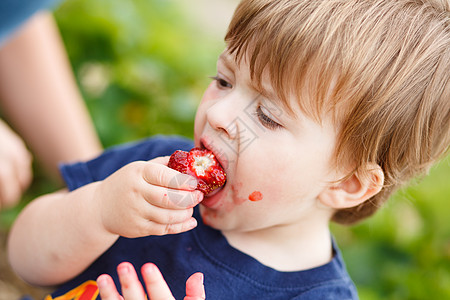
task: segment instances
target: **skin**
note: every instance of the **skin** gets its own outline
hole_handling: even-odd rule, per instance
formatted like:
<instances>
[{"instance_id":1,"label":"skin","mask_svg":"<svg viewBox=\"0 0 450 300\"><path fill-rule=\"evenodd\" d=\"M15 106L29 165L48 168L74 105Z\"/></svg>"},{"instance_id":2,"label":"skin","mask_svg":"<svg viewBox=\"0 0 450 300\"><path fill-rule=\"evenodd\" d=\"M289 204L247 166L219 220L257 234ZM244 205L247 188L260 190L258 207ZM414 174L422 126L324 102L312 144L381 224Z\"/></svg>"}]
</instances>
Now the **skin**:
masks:
<instances>
[{"instance_id":1,"label":"skin","mask_svg":"<svg viewBox=\"0 0 450 300\"><path fill-rule=\"evenodd\" d=\"M87 160L99 154L102 148L86 107L77 85L60 35L56 24L51 14L44 12L35 15L13 36L0 49L0 105L2 114L16 131L20 135L49 173L57 177L58 171L58 164L62 161ZM2 140L0 144L5 145Z\"/></svg>"},{"instance_id":2,"label":"skin","mask_svg":"<svg viewBox=\"0 0 450 300\"><path fill-rule=\"evenodd\" d=\"M30 184L32 177L32 171L31 166L32 158L23 141L7 124L0 120L0 186L0 209L14 206L19 200L21 195Z\"/></svg>"},{"instance_id":3,"label":"skin","mask_svg":"<svg viewBox=\"0 0 450 300\"><path fill-rule=\"evenodd\" d=\"M123 296L119 294L111 277L106 274L101 275L97 280L100 295L103 300L143 300L147 299L158 300L162 300L175 299L157 266L150 263L144 264L141 269L141 273L144 281L147 294L139 281L134 267L129 262L122 262L117 268ZM205 292L203 284L203 273L195 273L189 277L186 283L186 296L183 300L200 300L205 299Z\"/></svg>"},{"instance_id":4,"label":"skin","mask_svg":"<svg viewBox=\"0 0 450 300\"><path fill-rule=\"evenodd\" d=\"M324 116L320 125L307 118L298 107L294 98L290 99L294 114L290 114L275 104L274 94L267 81L263 82L264 91L257 91L251 83L248 68L244 60L240 65L236 65L232 56L224 52L218 60L217 75L206 91L197 112L194 131L196 146L205 147L213 151L227 173L227 183L217 194L206 197L194 189L197 184L177 186L176 182L187 182L187 180L174 180L180 173L167 167L168 157L157 158L147 162L134 162L120 169L103 181L92 183L69 193L63 191L38 198L25 208L18 217L11 231L8 246L11 266L22 278L36 285L54 285L65 281L80 273L113 244L119 236L134 237L180 233L195 228L196 222L192 217L193 207L199 203L201 216L206 224L221 231L232 246L253 257L265 265L281 271L303 270L324 264L333 257L328 223L335 209L356 205L380 190L353 176L344 183L336 183L345 174L334 167L332 154L336 143L337 130L331 119ZM249 201L248 196L258 190L264 197L259 201ZM175 195L191 199L180 203L171 201L169 195ZM375 182L381 187L382 175Z\"/></svg>"},{"instance_id":5,"label":"skin","mask_svg":"<svg viewBox=\"0 0 450 300\"><path fill-rule=\"evenodd\" d=\"M102 148L89 115L75 81L57 26L50 13L39 13L28 21L8 42L0 47L0 109L3 117L8 120L8 125L0 119L0 208L13 206L19 201L32 179L32 153L36 156L48 173L58 179L58 164L65 161L86 160L99 154Z\"/></svg>"}]
</instances>

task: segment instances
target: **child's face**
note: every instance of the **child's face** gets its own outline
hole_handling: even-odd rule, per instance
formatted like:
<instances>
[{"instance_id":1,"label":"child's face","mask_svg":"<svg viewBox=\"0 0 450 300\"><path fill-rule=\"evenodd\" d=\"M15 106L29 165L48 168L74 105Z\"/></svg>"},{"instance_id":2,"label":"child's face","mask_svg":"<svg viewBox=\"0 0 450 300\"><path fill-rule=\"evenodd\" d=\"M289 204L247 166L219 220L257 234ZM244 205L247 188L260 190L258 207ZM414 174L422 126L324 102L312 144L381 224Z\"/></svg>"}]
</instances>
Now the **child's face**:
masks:
<instances>
[{"instance_id":1,"label":"child's face","mask_svg":"<svg viewBox=\"0 0 450 300\"><path fill-rule=\"evenodd\" d=\"M248 67L244 60L239 66L234 63L234 57L224 51L218 60L216 77L206 90L197 112L195 123L195 145L208 148L214 152L227 173L227 183L219 192L211 196L205 197L200 207L200 212L205 223L217 229L225 231L248 231L268 228L278 225L293 225L310 224L320 217L331 217L331 209L318 204L317 197L329 186L329 182L337 180L339 176L332 166L332 156L336 141L336 130L332 124L331 119L324 117L320 125L305 117L296 104L297 99L290 99L295 116L291 115L270 96L262 96L252 87ZM274 95L270 85L263 81L266 95Z\"/></svg>"}]
</instances>

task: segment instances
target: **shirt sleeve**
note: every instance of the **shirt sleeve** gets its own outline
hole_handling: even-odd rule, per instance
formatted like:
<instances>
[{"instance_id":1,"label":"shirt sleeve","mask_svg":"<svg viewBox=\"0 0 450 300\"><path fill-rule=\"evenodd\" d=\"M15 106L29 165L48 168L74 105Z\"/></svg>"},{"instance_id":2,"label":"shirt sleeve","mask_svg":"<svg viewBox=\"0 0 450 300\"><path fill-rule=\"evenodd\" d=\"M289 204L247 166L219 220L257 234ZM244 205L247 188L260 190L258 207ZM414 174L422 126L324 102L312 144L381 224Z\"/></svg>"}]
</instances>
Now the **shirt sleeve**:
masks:
<instances>
[{"instance_id":1,"label":"shirt sleeve","mask_svg":"<svg viewBox=\"0 0 450 300\"><path fill-rule=\"evenodd\" d=\"M0 48L2 44L3 45L12 33L20 28L20 26L24 23L33 15L40 10L53 9L60 0L0 0Z\"/></svg>"},{"instance_id":2,"label":"shirt sleeve","mask_svg":"<svg viewBox=\"0 0 450 300\"><path fill-rule=\"evenodd\" d=\"M160 136L150 138L113 147L108 149L95 159L85 162L77 162L70 164L64 164L60 165L60 172L69 190L71 191L87 184L105 179L107 177L122 167L134 161L143 161L150 160L157 157L170 155L176 150L183 150L187 151L193 147L193 142L186 138L174 136L166 137Z\"/></svg>"}]
</instances>

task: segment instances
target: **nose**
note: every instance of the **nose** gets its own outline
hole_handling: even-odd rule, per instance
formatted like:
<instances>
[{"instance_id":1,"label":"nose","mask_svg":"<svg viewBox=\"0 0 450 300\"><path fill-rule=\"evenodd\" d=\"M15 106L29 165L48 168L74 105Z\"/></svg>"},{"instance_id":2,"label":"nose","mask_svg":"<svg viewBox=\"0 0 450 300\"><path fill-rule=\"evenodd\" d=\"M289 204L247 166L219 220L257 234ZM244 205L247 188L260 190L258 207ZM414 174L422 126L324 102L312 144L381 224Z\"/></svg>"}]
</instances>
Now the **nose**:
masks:
<instances>
[{"instance_id":1,"label":"nose","mask_svg":"<svg viewBox=\"0 0 450 300\"><path fill-rule=\"evenodd\" d=\"M239 117L240 108L230 95L226 97L219 100L207 109L206 113L206 117L207 121L212 128L218 132L225 135L230 139L235 139L238 131L237 124Z\"/></svg>"}]
</instances>

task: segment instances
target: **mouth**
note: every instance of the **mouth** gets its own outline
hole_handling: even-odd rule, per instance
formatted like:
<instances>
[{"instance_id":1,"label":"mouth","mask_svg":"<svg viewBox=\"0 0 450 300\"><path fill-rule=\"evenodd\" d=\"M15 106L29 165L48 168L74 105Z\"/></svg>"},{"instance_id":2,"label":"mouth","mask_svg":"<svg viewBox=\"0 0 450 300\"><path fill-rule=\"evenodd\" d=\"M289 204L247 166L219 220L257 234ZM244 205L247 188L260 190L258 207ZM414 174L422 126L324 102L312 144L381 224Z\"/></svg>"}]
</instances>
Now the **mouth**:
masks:
<instances>
[{"instance_id":1,"label":"mouth","mask_svg":"<svg viewBox=\"0 0 450 300\"><path fill-rule=\"evenodd\" d=\"M199 146L197 146L201 149L205 149L211 151L214 155L220 165L227 175L227 179L228 178L227 165L228 167L227 161L222 152L218 151L219 150L215 147L214 147L212 142L210 142L208 138L204 137L200 138ZM228 179L222 186L216 189L207 195L204 196L206 197L210 197L220 192L227 185Z\"/></svg>"},{"instance_id":2,"label":"mouth","mask_svg":"<svg viewBox=\"0 0 450 300\"><path fill-rule=\"evenodd\" d=\"M227 160L225 156L222 151L220 151L215 147L214 146L212 142L208 142L210 141L206 138L201 138L199 148L208 150L212 152L222 168L223 168L226 173L228 165Z\"/></svg>"},{"instance_id":3,"label":"mouth","mask_svg":"<svg viewBox=\"0 0 450 300\"><path fill-rule=\"evenodd\" d=\"M218 193L225 187L226 183L225 181L225 184L209 193L209 194L203 196L206 197L211 197Z\"/></svg>"}]
</instances>

